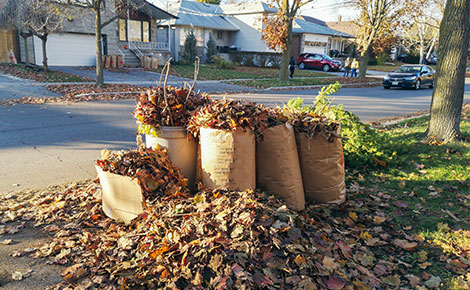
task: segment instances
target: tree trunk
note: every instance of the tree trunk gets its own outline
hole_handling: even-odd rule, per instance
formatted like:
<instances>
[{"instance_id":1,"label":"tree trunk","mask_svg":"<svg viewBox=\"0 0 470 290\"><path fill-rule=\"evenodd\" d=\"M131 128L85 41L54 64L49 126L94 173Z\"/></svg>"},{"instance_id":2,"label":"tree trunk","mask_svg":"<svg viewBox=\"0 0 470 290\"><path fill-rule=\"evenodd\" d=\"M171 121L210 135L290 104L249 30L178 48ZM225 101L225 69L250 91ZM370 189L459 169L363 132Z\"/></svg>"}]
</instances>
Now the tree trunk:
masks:
<instances>
[{"instance_id":1,"label":"tree trunk","mask_svg":"<svg viewBox=\"0 0 470 290\"><path fill-rule=\"evenodd\" d=\"M292 40L292 21L288 23L288 28L286 44L286 49L282 51L282 57L280 75L280 80L288 80L288 67L290 59L291 46Z\"/></svg>"},{"instance_id":2,"label":"tree trunk","mask_svg":"<svg viewBox=\"0 0 470 290\"><path fill-rule=\"evenodd\" d=\"M419 50L420 55L419 59L419 63L421 64L424 64L424 41L422 41L421 43L420 41Z\"/></svg>"},{"instance_id":3,"label":"tree trunk","mask_svg":"<svg viewBox=\"0 0 470 290\"><path fill-rule=\"evenodd\" d=\"M360 58L358 77L361 78L365 78L369 59L370 59L370 51L368 48L367 50L363 50L361 54L360 53Z\"/></svg>"},{"instance_id":4,"label":"tree trunk","mask_svg":"<svg viewBox=\"0 0 470 290\"><path fill-rule=\"evenodd\" d=\"M102 35L101 13L101 9L99 5L94 8L95 14L95 29L96 51L96 85L102 87L104 84L103 70L102 55L102 47L101 43Z\"/></svg>"},{"instance_id":5,"label":"tree trunk","mask_svg":"<svg viewBox=\"0 0 470 290\"><path fill-rule=\"evenodd\" d=\"M460 124L465 82L465 73L467 57L467 53L470 37L470 0L448 0L446 6L440 28L440 38L438 50L440 57L437 67L435 86L433 93L431 105L431 115L427 132L426 140L429 142L445 142L454 141L458 139L460 135Z\"/></svg>"},{"instance_id":6,"label":"tree trunk","mask_svg":"<svg viewBox=\"0 0 470 290\"><path fill-rule=\"evenodd\" d=\"M49 34L45 33L40 38L42 42L42 46L43 62L42 60L44 70L47 71L49 71L48 65L47 52L47 48L46 43L47 45L47 39L48 35Z\"/></svg>"}]
</instances>

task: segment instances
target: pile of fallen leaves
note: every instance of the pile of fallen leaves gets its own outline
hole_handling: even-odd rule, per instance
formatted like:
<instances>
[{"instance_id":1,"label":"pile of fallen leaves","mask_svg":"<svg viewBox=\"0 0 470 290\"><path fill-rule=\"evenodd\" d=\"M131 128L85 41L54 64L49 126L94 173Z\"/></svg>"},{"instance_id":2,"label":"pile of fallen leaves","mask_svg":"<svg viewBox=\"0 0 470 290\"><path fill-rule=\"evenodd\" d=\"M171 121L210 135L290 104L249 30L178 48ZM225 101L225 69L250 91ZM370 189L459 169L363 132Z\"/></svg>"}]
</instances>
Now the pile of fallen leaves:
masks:
<instances>
[{"instance_id":1,"label":"pile of fallen leaves","mask_svg":"<svg viewBox=\"0 0 470 290\"><path fill-rule=\"evenodd\" d=\"M95 101L105 101L125 99L132 99L141 92L148 88L144 87L124 84L107 84L102 87L89 84L62 84L58 85L49 85L45 87L49 90L62 96L56 97L26 97L15 99L11 99L0 101L0 105L30 104L61 103L69 103Z\"/></svg>"},{"instance_id":2,"label":"pile of fallen leaves","mask_svg":"<svg viewBox=\"0 0 470 290\"><path fill-rule=\"evenodd\" d=\"M16 65L10 64L0 64L0 71L6 74L12 75L21 78L34 80L40 82L86 82L93 81L91 79L63 72L50 70L49 71L45 71L39 67L27 66L20 64Z\"/></svg>"},{"instance_id":3,"label":"pile of fallen leaves","mask_svg":"<svg viewBox=\"0 0 470 290\"><path fill-rule=\"evenodd\" d=\"M139 132L146 134L152 133L156 134L156 130L161 126L181 126L186 127L193 111L202 106L210 102L210 98L204 94L200 94L185 88L177 88L169 86L165 88L161 86L153 88L149 88L138 97L135 109L133 113L139 125Z\"/></svg>"},{"instance_id":4,"label":"pile of fallen leaves","mask_svg":"<svg viewBox=\"0 0 470 290\"><path fill-rule=\"evenodd\" d=\"M147 89L146 87L124 84L106 84L101 87L95 85L90 84L72 85L63 84L59 85L51 85L47 86L47 89L53 92L60 94L68 100L73 101L104 100L128 99L135 98L135 95Z\"/></svg>"},{"instance_id":5,"label":"pile of fallen leaves","mask_svg":"<svg viewBox=\"0 0 470 290\"><path fill-rule=\"evenodd\" d=\"M95 163L105 171L115 174L137 178L139 184L145 199L153 199L161 195L165 195L169 196L186 191L187 181L178 169L169 159L165 148L153 149L144 147L138 150L123 151L115 153L111 152L106 149L102 151L102 158Z\"/></svg>"},{"instance_id":6,"label":"pile of fallen leaves","mask_svg":"<svg viewBox=\"0 0 470 290\"><path fill-rule=\"evenodd\" d=\"M262 132L267 126L266 122L268 115L267 109L261 105L247 101L224 98L224 99L212 102L197 110L189 122L188 126L188 130L193 136L197 137L199 134L199 128L209 128L233 131L240 129L249 129L253 131L258 138L262 136Z\"/></svg>"},{"instance_id":7,"label":"pile of fallen leaves","mask_svg":"<svg viewBox=\"0 0 470 290\"><path fill-rule=\"evenodd\" d=\"M149 204L148 209L127 226L106 217L102 212L99 183L89 182L38 192L28 198L10 195L0 202L1 234L16 231L25 220L34 220L36 226L44 226L44 230L55 235L49 243L11 253L16 257L27 255L35 257L47 257L50 262L66 266L62 271L64 282L52 288L57 289L75 288L138 289L158 288L181 289L262 289L378 289L407 287L436 288L440 286L440 279L416 268L427 269L431 257L426 256L426 245L420 236L406 234L412 227L398 228L390 222L393 218L384 213L383 208L393 206L398 214L408 205L381 192L375 192L359 187L354 181L347 191L351 199L341 206L312 206L301 212L290 211L281 200L261 192L204 191L193 197L160 197Z\"/></svg>"}]
</instances>

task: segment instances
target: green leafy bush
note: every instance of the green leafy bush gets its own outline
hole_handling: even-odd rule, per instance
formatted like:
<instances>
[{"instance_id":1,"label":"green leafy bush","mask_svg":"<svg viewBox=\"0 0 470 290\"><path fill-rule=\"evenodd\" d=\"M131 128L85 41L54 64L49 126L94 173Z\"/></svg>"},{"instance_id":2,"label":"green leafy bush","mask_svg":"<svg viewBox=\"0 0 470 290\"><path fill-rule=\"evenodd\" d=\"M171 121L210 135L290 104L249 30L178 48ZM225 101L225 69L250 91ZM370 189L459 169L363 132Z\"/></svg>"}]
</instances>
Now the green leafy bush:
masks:
<instances>
[{"instance_id":1,"label":"green leafy bush","mask_svg":"<svg viewBox=\"0 0 470 290\"><path fill-rule=\"evenodd\" d=\"M368 65L377 65L378 63L378 61L376 57L374 57L368 60Z\"/></svg>"},{"instance_id":2,"label":"green leafy bush","mask_svg":"<svg viewBox=\"0 0 470 290\"><path fill-rule=\"evenodd\" d=\"M218 68L225 69L230 69L234 68L237 64L235 62L231 61L227 61L224 57L215 55L215 56L212 57L212 61Z\"/></svg>"},{"instance_id":3,"label":"green leafy bush","mask_svg":"<svg viewBox=\"0 0 470 290\"><path fill-rule=\"evenodd\" d=\"M378 55L376 59L377 59L377 64L380 65L384 65L387 61L389 58L389 54L386 52L384 51L382 52Z\"/></svg>"},{"instance_id":4,"label":"green leafy bush","mask_svg":"<svg viewBox=\"0 0 470 290\"><path fill-rule=\"evenodd\" d=\"M383 165L394 160L397 154L394 150L397 144L392 144L390 136L386 132L382 132L372 127L368 124L362 123L359 118L351 112L344 109L343 105L333 105L329 97L332 94L338 91L342 87L338 82L322 88L319 93L313 105L305 106L303 99L299 98L289 100L287 107L298 110L305 111L310 111L316 115L322 116L332 121L338 121L341 125L341 132L343 139L343 147L346 167L351 168L356 168L369 165Z\"/></svg>"}]
</instances>

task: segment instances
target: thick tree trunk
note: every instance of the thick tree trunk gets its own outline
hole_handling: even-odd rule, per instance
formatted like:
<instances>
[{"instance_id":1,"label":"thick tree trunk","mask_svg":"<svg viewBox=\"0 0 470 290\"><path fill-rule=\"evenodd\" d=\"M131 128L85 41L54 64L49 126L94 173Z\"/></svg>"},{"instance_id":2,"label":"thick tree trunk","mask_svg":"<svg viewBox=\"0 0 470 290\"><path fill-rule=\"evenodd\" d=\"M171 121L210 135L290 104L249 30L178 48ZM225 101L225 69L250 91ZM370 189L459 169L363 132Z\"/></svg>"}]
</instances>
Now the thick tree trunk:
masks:
<instances>
[{"instance_id":1,"label":"thick tree trunk","mask_svg":"<svg viewBox=\"0 0 470 290\"><path fill-rule=\"evenodd\" d=\"M49 71L48 65L47 50L47 34L45 34L40 37L40 38L42 42L42 49L43 59L42 64L43 62L43 67L45 71Z\"/></svg>"},{"instance_id":2,"label":"thick tree trunk","mask_svg":"<svg viewBox=\"0 0 470 290\"><path fill-rule=\"evenodd\" d=\"M96 85L101 86L105 85L104 84L103 70L102 57L102 46L101 42L102 36L101 10L99 6L98 6L94 8L95 14L95 29L96 51Z\"/></svg>"},{"instance_id":3,"label":"thick tree trunk","mask_svg":"<svg viewBox=\"0 0 470 290\"><path fill-rule=\"evenodd\" d=\"M282 51L282 57L280 75L280 80L288 80L288 67L290 59L291 46L292 40L292 23L291 21L288 25L288 31L286 43L286 49Z\"/></svg>"},{"instance_id":4,"label":"thick tree trunk","mask_svg":"<svg viewBox=\"0 0 470 290\"><path fill-rule=\"evenodd\" d=\"M366 77L366 73L368 64L370 57L370 53L369 49L362 51L362 53L360 55L359 62L360 60L359 66L358 78L362 78Z\"/></svg>"},{"instance_id":5,"label":"thick tree trunk","mask_svg":"<svg viewBox=\"0 0 470 290\"><path fill-rule=\"evenodd\" d=\"M470 0L448 0L446 6L440 28L440 37L438 50L440 57L437 67L435 86L433 93L431 107L431 115L426 139L430 142L445 142L454 141L458 139L460 135L460 126L462 105L464 93L466 61L467 61L467 53L470 37Z\"/></svg>"}]
</instances>

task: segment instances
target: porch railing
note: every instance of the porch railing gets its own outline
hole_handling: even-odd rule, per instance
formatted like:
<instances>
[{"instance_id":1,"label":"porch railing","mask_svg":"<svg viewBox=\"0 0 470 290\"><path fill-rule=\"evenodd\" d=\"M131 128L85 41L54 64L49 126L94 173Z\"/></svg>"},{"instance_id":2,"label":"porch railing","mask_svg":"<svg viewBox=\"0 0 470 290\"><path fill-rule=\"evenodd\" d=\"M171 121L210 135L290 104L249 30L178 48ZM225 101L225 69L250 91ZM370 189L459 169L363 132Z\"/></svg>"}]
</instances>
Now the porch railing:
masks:
<instances>
[{"instance_id":1,"label":"porch railing","mask_svg":"<svg viewBox=\"0 0 470 290\"><path fill-rule=\"evenodd\" d=\"M168 43L164 42L147 42L133 41L129 41L130 46L132 47L132 46L137 48L141 50L150 50L167 51L169 50L169 46Z\"/></svg>"}]
</instances>

